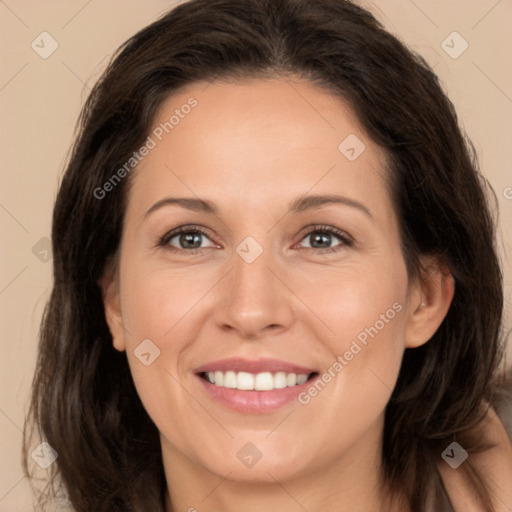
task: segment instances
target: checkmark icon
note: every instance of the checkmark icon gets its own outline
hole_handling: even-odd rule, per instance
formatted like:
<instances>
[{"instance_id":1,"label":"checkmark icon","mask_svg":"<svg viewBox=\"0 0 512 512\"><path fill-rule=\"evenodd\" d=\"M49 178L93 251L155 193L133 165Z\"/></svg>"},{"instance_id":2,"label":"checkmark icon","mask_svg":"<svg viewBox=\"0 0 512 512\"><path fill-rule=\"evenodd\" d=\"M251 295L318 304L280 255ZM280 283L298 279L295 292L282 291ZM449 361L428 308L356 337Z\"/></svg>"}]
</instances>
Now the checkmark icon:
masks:
<instances>
[{"instance_id":1,"label":"checkmark icon","mask_svg":"<svg viewBox=\"0 0 512 512\"><path fill-rule=\"evenodd\" d=\"M355 161L365 150L365 144L354 134L350 134L339 144L338 148L339 152L343 154L349 161Z\"/></svg>"},{"instance_id":2,"label":"checkmark icon","mask_svg":"<svg viewBox=\"0 0 512 512\"><path fill-rule=\"evenodd\" d=\"M468 453L461 445L456 442L452 442L442 453L441 455L447 464L454 469L457 469L468 457Z\"/></svg>"},{"instance_id":3,"label":"checkmark icon","mask_svg":"<svg viewBox=\"0 0 512 512\"><path fill-rule=\"evenodd\" d=\"M153 341L149 339L145 339L134 349L134 354L144 366L149 366L159 357L161 352L159 348Z\"/></svg>"},{"instance_id":4,"label":"checkmark icon","mask_svg":"<svg viewBox=\"0 0 512 512\"><path fill-rule=\"evenodd\" d=\"M50 261L52 257L52 253L51 242L49 238L43 237L32 247L32 251L33 255L39 259L42 263L46 263Z\"/></svg>"},{"instance_id":5,"label":"checkmark icon","mask_svg":"<svg viewBox=\"0 0 512 512\"><path fill-rule=\"evenodd\" d=\"M254 444L249 442L244 445L237 453L237 458L249 469L253 467L262 457L262 453Z\"/></svg>"},{"instance_id":6,"label":"checkmark icon","mask_svg":"<svg viewBox=\"0 0 512 512\"><path fill-rule=\"evenodd\" d=\"M463 38L461 34L456 31L454 31L447 36L441 43L441 47L445 52L448 55L453 59L459 58L469 47L469 43Z\"/></svg>"},{"instance_id":7,"label":"checkmark icon","mask_svg":"<svg viewBox=\"0 0 512 512\"><path fill-rule=\"evenodd\" d=\"M41 468L46 469L52 465L54 461L58 458L58 454L52 447L48 442L42 442L31 452L31 457Z\"/></svg>"},{"instance_id":8,"label":"checkmark icon","mask_svg":"<svg viewBox=\"0 0 512 512\"><path fill-rule=\"evenodd\" d=\"M43 59L47 59L56 51L58 47L58 43L48 32L44 31L39 34L31 43L31 48Z\"/></svg>"},{"instance_id":9,"label":"checkmark icon","mask_svg":"<svg viewBox=\"0 0 512 512\"><path fill-rule=\"evenodd\" d=\"M247 263L252 263L262 254L263 250L261 246L252 236L247 237L237 246L236 251L243 260Z\"/></svg>"}]
</instances>

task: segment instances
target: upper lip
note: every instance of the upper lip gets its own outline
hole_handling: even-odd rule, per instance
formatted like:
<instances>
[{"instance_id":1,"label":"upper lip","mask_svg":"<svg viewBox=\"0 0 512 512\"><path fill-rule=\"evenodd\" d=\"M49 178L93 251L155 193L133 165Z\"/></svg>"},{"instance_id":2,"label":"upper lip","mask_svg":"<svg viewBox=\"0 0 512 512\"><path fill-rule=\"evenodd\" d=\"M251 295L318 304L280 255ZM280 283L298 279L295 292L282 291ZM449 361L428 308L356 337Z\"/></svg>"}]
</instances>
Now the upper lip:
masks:
<instances>
[{"instance_id":1,"label":"upper lip","mask_svg":"<svg viewBox=\"0 0 512 512\"><path fill-rule=\"evenodd\" d=\"M195 370L198 373L220 371L224 371L246 372L256 374L266 372L272 372L270 373L280 372L300 374L310 374L315 372L316 370L281 360L268 358L263 358L255 360L249 360L241 358L229 358L211 362L201 366Z\"/></svg>"}]
</instances>

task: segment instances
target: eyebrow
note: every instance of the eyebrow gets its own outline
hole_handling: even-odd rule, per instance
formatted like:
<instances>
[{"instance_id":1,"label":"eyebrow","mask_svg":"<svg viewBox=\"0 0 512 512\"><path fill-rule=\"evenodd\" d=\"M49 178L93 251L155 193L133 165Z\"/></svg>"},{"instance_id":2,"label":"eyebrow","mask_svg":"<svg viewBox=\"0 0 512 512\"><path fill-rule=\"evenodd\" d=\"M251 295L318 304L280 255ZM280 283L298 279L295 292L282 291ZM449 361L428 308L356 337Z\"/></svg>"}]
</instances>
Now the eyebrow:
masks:
<instances>
[{"instance_id":1,"label":"eyebrow","mask_svg":"<svg viewBox=\"0 0 512 512\"><path fill-rule=\"evenodd\" d=\"M373 217L369 209L364 205L358 201L339 195L306 195L297 199L290 204L289 209L291 213L299 213L308 210L316 209L328 204L340 204L356 208L363 212L368 216L373 219Z\"/></svg>"},{"instance_id":2,"label":"eyebrow","mask_svg":"<svg viewBox=\"0 0 512 512\"><path fill-rule=\"evenodd\" d=\"M144 219L150 214L163 206L175 204L189 210L213 214L217 215L218 211L215 205L211 201L195 198L173 198L169 197L158 201L144 214Z\"/></svg>"},{"instance_id":3,"label":"eyebrow","mask_svg":"<svg viewBox=\"0 0 512 512\"><path fill-rule=\"evenodd\" d=\"M300 213L309 210L317 209L329 204L340 204L352 207L360 210L373 219L371 212L365 205L355 200L339 195L307 195L295 199L289 206L289 212L294 213ZM218 208L210 201L197 198L175 198L170 197L157 201L144 215L144 219L153 212L167 205L177 205L188 210L218 215Z\"/></svg>"}]
</instances>

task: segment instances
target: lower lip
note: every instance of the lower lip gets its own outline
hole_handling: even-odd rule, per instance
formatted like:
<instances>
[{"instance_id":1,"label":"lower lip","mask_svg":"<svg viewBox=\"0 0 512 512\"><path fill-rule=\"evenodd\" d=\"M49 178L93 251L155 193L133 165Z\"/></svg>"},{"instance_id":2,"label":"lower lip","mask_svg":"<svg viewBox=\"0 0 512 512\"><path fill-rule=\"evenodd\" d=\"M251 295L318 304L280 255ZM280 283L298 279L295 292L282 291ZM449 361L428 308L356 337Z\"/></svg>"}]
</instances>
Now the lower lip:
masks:
<instances>
[{"instance_id":1,"label":"lower lip","mask_svg":"<svg viewBox=\"0 0 512 512\"><path fill-rule=\"evenodd\" d=\"M311 385L319 375L316 375L309 379L304 384L266 391L247 391L224 387L214 385L198 375L196 375L208 395L215 401L239 413L252 414L261 414L274 412L297 399L298 395Z\"/></svg>"}]
</instances>

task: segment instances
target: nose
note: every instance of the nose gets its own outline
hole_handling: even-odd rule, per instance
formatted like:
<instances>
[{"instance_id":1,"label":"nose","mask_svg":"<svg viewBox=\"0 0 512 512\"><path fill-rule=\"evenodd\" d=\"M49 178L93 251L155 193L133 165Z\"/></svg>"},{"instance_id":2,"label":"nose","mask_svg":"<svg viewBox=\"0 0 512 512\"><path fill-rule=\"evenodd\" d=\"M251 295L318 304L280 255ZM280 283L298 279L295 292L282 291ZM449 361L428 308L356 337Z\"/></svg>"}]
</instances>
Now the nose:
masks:
<instances>
[{"instance_id":1,"label":"nose","mask_svg":"<svg viewBox=\"0 0 512 512\"><path fill-rule=\"evenodd\" d=\"M236 332L239 338L250 340L259 340L272 333L277 334L285 331L291 327L294 321L295 313L293 306L293 293L286 284L286 273L283 267L278 265L272 255L270 250L265 250L255 261L248 263L237 253L233 253L233 267L226 277L219 285L219 294L214 314L216 324L224 331Z\"/></svg>"}]
</instances>

